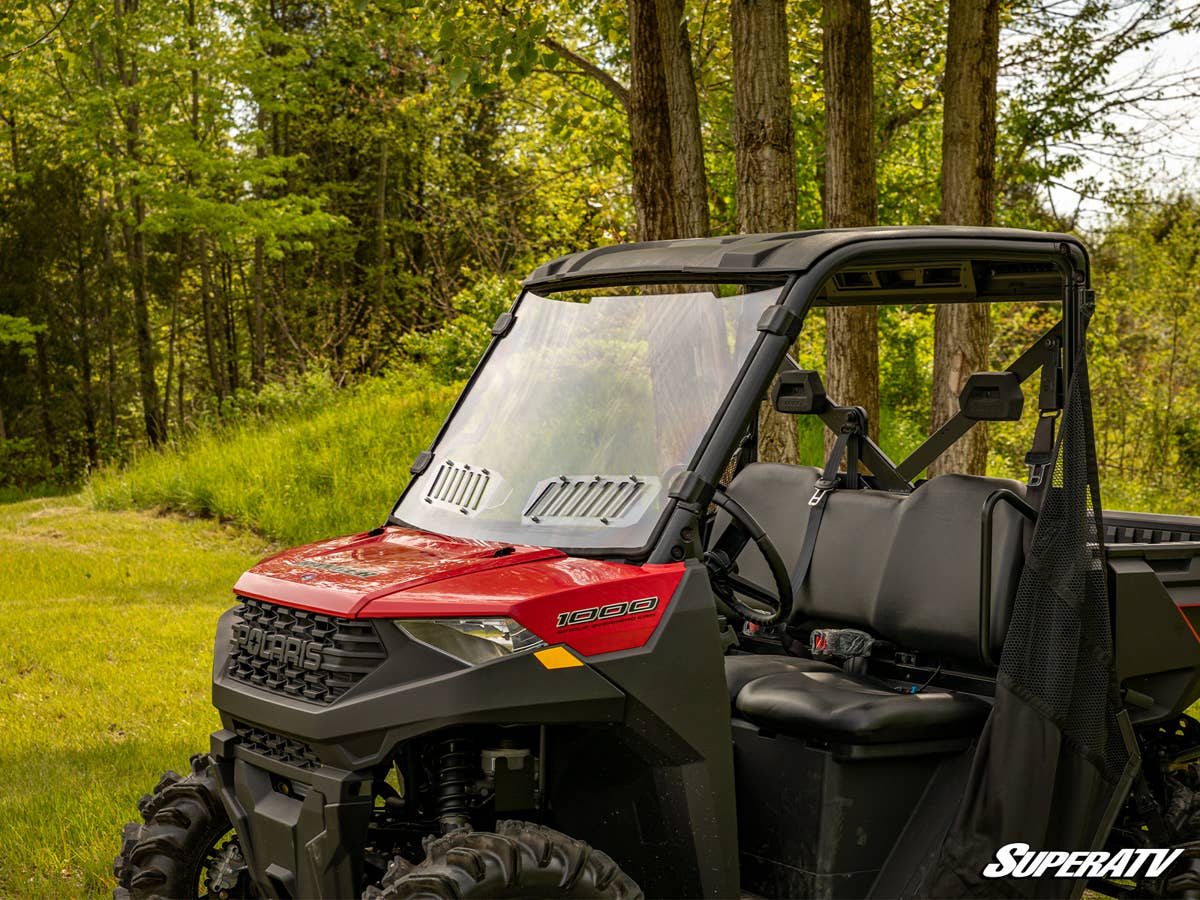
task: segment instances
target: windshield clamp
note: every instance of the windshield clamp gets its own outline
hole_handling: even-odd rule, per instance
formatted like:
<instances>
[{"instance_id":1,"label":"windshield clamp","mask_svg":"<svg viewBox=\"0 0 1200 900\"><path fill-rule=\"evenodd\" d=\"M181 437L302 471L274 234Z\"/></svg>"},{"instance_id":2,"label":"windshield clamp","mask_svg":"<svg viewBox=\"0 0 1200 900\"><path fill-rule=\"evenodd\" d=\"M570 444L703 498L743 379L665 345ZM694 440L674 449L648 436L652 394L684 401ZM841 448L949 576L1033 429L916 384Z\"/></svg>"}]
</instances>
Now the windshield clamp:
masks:
<instances>
[{"instance_id":1,"label":"windshield clamp","mask_svg":"<svg viewBox=\"0 0 1200 900\"><path fill-rule=\"evenodd\" d=\"M670 489L668 496L685 504L707 505L716 489L693 471L687 471L677 476Z\"/></svg>"},{"instance_id":2,"label":"windshield clamp","mask_svg":"<svg viewBox=\"0 0 1200 900\"><path fill-rule=\"evenodd\" d=\"M794 340L798 335L801 322L800 317L779 305L773 305L764 309L757 324L758 331L776 335L782 335Z\"/></svg>"},{"instance_id":3,"label":"windshield clamp","mask_svg":"<svg viewBox=\"0 0 1200 900\"><path fill-rule=\"evenodd\" d=\"M410 467L410 473L414 476L419 476L426 470L433 459L434 455L431 450L423 450L418 453Z\"/></svg>"},{"instance_id":4,"label":"windshield clamp","mask_svg":"<svg viewBox=\"0 0 1200 900\"><path fill-rule=\"evenodd\" d=\"M491 334L496 337L500 337L506 334L511 328L515 321L515 317L511 312L505 311L498 316L491 329Z\"/></svg>"}]
</instances>

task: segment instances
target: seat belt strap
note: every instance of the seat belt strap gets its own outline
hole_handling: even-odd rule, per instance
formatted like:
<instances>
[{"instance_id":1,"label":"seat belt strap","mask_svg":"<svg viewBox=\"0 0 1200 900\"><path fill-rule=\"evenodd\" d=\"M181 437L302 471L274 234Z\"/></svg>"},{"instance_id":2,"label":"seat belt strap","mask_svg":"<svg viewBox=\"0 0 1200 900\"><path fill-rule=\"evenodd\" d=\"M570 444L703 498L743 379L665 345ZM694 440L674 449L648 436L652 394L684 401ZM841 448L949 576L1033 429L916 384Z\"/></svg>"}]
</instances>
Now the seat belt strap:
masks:
<instances>
[{"instance_id":1,"label":"seat belt strap","mask_svg":"<svg viewBox=\"0 0 1200 900\"><path fill-rule=\"evenodd\" d=\"M1049 335L1042 340L1044 356L1041 368L1041 383L1039 393L1039 417L1030 451L1026 455L1025 461L1029 471L1027 486L1027 499L1036 509L1040 510L1051 476L1055 438L1056 423L1063 407L1063 395L1061 353L1061 341L1058 335Z\"/></svg>"},{"instance_id":2,"label":"seat belt strap","mask_svg":"<svg viewBox=\"0 0 1200 900\"><path fill-rule=\"evenodd\" d=\"M814 485L814 492L808 503L809 513L804 537L799 558L790 578L795 595L806 579L812 560L818 533L828 496L838 488L838 468L854 433L847 431L839 434L821 476ZM853 454L856 468L857 468L857 454Z\"/></svg>"}]
</instances>

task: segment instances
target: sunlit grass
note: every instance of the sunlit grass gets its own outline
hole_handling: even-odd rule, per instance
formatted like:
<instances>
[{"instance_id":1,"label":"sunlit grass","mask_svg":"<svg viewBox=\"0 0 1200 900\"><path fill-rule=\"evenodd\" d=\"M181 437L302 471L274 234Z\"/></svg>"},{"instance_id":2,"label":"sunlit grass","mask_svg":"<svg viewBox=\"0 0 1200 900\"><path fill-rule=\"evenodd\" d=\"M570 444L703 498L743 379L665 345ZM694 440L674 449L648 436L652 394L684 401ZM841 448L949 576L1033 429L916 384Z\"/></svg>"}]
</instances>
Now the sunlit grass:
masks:
<instances>
[{"instance_id":1,"label":"sunlit grass","mask_svg":"<svg viewBox=\"0 0 1200 900\"><path fill-rule=\"evenodd\" d=\"M264 540L209 522L190 522L138 512L96 512L78 497L45 499L0 506L0 631L5 637L0 653L0 838L0 897L51 898L112 895L111 863L119 848L122 825L136 816L136 802L166 768L185 769L190 754L207 749L207 735L219 725L209 697L213 637L217 616L232 603L230 588L240 573L269 549Z\"/></svg>"},{"instance_id":2,"label":"sunlit grass","mask_svg":"<svg viewBox=\"0 0 1200 900\"><path fill-rule=\"evenodd\" d=\"M257 419L205 432L178 449L142 455L127 468L102 472L92 480L89 491L95 505L100 509L155 508L220 518L290 545L371 528L383 522L408 478L409 468L416 454L428 446L457 394L458 388L401 379L378 379L355 389L336 393L326 407L315 413L285 415L269 423Z\"/></svg>"}]
</instances>

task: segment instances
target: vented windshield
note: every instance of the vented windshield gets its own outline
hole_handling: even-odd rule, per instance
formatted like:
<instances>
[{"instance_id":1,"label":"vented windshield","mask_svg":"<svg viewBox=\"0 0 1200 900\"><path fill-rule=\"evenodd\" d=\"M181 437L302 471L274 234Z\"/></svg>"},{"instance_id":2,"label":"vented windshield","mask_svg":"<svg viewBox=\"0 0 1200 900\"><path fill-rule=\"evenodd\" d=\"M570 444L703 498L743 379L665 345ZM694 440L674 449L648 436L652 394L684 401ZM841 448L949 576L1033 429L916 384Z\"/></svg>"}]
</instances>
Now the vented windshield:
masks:
<instances>
[{"instance_id":1,"label":"vented windshield","mask_svg":"<svg viewBox=\"0 0 1200 900\"><path fill-rule=\"evenodd\" d=\"M394 513L397 519L423 530L471 538L577 549L627 549L645 546L662 511L671 481L691 460L757 336L756 326L764 309L778 299L779 288L719 297L708 291L583 298L582 302L526 294L516 310L516 322L495 348L434 448L433 462L410 486Z\"/></svg>"}]
</instances>

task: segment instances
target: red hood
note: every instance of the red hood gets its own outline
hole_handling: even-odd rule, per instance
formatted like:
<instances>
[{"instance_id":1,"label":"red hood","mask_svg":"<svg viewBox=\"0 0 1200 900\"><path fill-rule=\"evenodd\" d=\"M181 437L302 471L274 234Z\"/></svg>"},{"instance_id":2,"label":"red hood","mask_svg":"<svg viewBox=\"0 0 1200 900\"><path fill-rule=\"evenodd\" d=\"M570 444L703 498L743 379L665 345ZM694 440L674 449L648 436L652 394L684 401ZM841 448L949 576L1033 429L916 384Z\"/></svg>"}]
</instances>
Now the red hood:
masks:
<instances>
[{"instance_id":1,"label":"red hood","mask_svg":"<svg viewBox=\"0 0 1200 900\"><path fill-rule=\"evenodd\" d=\"M243 575L234 587L239 595L351 617L358 615L367 603L393 593L467 574L565 556L559 550L446 537L391 526L378 533L366 533L309 544L268 557Z\"/></svg>"},{"instance_id":2,"label":"red hood","mask_svg":"<svg viewBox=\"0 0 1200 900\"><path fill-rule=\"evenodd\" d=\"M558 550L452 538L390 526L380 532L356 535L299 547L268 558L241 576L234 589L240 595L342 617L397 618L509 616L551 644L563 643L585 655L641 647L656 628L685 570L682 563L642 566L570 557Z\"/></svg>"}]
</instances>

